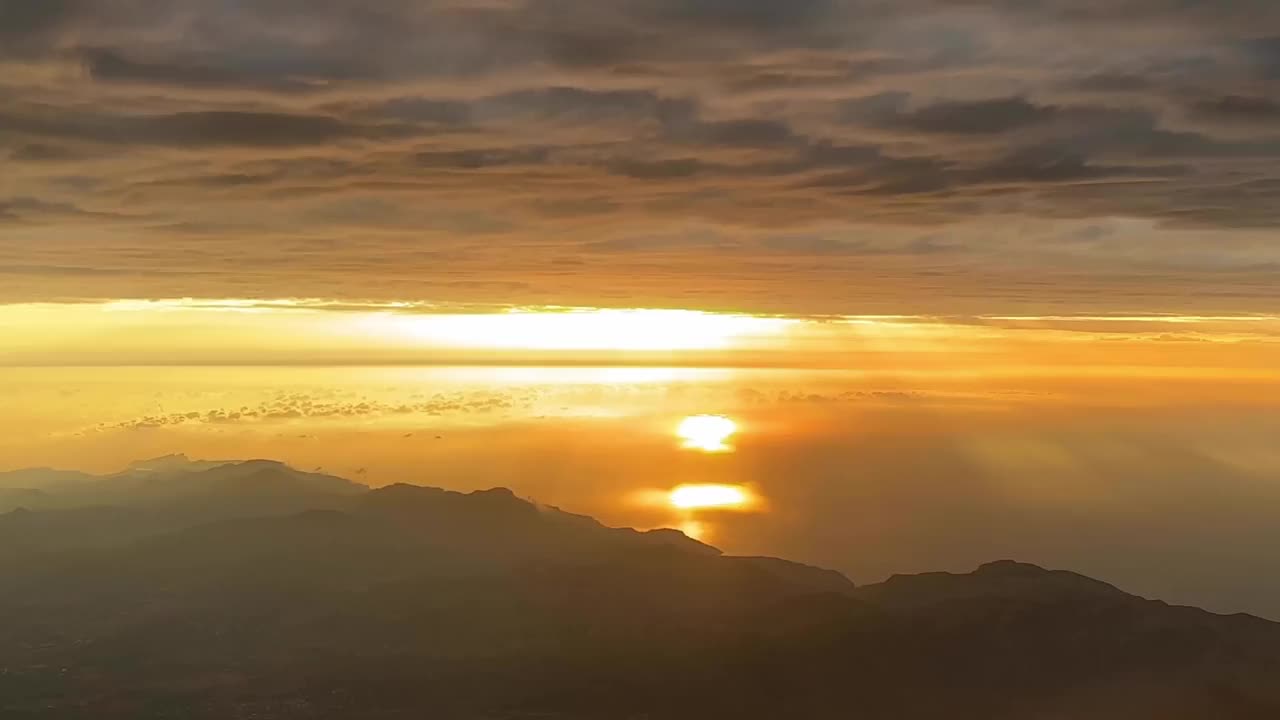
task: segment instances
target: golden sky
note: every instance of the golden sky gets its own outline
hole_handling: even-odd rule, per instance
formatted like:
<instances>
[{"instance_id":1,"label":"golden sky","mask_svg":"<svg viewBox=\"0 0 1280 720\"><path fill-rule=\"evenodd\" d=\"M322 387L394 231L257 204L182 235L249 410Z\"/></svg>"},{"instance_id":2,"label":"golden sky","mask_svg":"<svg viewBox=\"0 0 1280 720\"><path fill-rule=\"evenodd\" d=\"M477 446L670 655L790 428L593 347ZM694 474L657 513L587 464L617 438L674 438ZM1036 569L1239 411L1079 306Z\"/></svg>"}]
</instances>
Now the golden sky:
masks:
<instances>
[{"instance_id":1,"label":"golden sky","mask_svg":"<svg viewBox=\"0 0 1280 720\"><path fill-rule=\"evenodd\" d=\"M777 555L842 570L859 582L874 582L896 572L967 570L996 556L1072 568L1169 601L1273 615L1280 606L1280 583L1273 572L1280 452L1276 443L1280 382L1272 372L1193 372L1171 364L1118 371L960 372L883 367L873 371L789 368L286 366L5 367L0 373L0 470L44 465L112 474L139 459L181 453L200 459L270 458L376 485L407 482L465 490L507 486L521 495L622 526L682 528L732 553ZM722 416L735 426L727 437L717 421L691 433L685 425L693 416ZM741 493L745 501L719 511L688 506L725 501L726 493Z\"/></svg>"},{"instance_id":2,"label":"golden sky","mask_svg":"<svg viewBox=\"0 0 1280 720\"><path fill-rule=\"evenodd\" d=\"M596 365L827 368L869 373L974 375L1022 373L1082 376L1093 374L1165 374L1207 377L1274 377L1280 343L1280 318L1266 315L1208 316L1149 315L1045 316L760 316L676 310L561 308L452 309L407 303L361 304L314 300L187 300L0 305L0 332L4 333L0 364L14 366L173 365L358 365L381 364L452 365Z\"/></svg>"}]
</instances>

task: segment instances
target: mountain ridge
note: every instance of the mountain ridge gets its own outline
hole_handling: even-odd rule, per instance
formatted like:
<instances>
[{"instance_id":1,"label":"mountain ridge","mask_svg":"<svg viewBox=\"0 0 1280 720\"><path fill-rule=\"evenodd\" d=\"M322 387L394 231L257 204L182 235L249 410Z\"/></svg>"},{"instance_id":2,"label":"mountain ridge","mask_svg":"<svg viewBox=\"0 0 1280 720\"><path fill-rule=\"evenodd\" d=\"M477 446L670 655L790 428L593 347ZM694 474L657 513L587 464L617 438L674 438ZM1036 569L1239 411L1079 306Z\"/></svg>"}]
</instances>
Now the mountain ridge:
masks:
<instances>
[{"instance_id":1,"label":"mountain ridge","mask_svg":"<svg viewBox=\"0 0 1280 720\"><path fill-rule=\"evenodd\" d=\"M1280 715L1280 625L1248 615L1220 615L1138 597L1086 576L1008 560L985 563L971 572L897 575L880 584L856 586L840 573L773 558L731 556L672 530L640 532L524 500L505 487L467 493L404 484L333 495L331 479L267 461L195 469L230 482L194 482L201 502L15 511L0 516L0 642L0 715L17 720L52 717L76 720L255 717L269 720L442 717L463 720L540 717L579 720L646 717L678 720L866 717L875 720L1000 720L1267 719Z\"/></svg>"}]
</instances>

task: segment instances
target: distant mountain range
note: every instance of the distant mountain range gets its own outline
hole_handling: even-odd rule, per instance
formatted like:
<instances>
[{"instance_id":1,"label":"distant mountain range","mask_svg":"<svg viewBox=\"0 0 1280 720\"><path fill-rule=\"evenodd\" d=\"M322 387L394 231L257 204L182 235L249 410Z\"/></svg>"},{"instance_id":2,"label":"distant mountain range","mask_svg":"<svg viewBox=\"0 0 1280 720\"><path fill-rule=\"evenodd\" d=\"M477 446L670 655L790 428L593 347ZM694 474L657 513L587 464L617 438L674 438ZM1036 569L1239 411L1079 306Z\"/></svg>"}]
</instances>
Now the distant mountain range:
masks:
<instances>
[{"instance_id":1,"label":"distant mountain range","mask_svg":"<svg viewBox=\"0 0 1280 720\"><path fill-rule=\"evenodd\" d=\"M1083 576L1004 561L964 574L897 576L882 584L857 587L838 573L770 558L731 557L672 530L636 532L528 502L503 489L464 494L406 484L378 489L268 461L208 463L178 456L140 463L109 477L44 470L0 474L0 633L0 717L9 719L442 718L683 719L870 718L874 720L1247 720L1280 717L1280 625L1247 616L1222 616L1139 598Z\"/></svg>"},{"instance_id":2,"label":"distant mountain range","mask_svg":"<svg viewBox=\"0 0 1280 720\"><path fill-rule=\"evenodd\" d=\"M0 492L16 493L36 491L43 494L43 505L35 509L84 506L95 504L115 504L169 508L179 505L222 500L255 503L279 500L291 503L309 503L322 496L337 497L359 494L367 491L368 487L336 476L299 471L279 462L270 460L226 461L191 460L184 455L172 455L133 463L121 472L105 475L50 469L29 469L0 474ZM0 510L16 509L15 501L0 494Z\"/></svg>"}]
</instances>

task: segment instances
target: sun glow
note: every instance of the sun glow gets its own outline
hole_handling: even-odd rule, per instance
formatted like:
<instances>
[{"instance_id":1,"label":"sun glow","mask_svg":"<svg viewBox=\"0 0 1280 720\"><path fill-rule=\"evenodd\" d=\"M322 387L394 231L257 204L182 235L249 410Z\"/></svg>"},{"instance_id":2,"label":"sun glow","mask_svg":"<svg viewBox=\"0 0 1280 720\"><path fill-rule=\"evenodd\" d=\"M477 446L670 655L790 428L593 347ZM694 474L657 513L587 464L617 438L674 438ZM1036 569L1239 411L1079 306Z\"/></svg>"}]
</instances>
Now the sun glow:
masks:
<instances>
[{"instance_id":1,"label":"sun glow","mask_svg":"<svg viewBox=\"0 0 1280 720\"><path fill-rule=\"evenodd\" d=\"M715 415L698 415L685 418L676 429L676 435L682 439L685 447L706 452L727 452L733 449L727 442L738 430L737 424L727 417Z\"/></svg>"},{"instance_id":2,"label":"sun glow","mask_svg":"<svg viewBox=\"0 0 1280 720\"><path fill-rule=\"evenodd\" d=\"M672 507L682 510L713 509L743 509L752 503L752 496L744 487L730 485L683 485L673 489L669 494L668 501Z\"/></svg>"},{"instance_id":3,"label":"sun glow","mask_svg":"<svg viewBox=\"0 0 1280 720\"><path fill-rule=\"evenodd\" d=\"M785 319L681 310L658 310L570 309L561 311L526 310L470 315L389 313L378 315L379 331L416 341L452 347L547 351L552 350L653 351L726 350L783 333L794 321Z\"/></svg>"},{"instance_id":4,"label":"sun glow","mask_svg":"<svg viewBox=\"0 0 1280 720\"><path fill-rule=\"evenodd\" d=\"M837 370L864 378L913 378L982 383L1004 377L1025 379L1134 377L1197 381L1222 378L1280 380L1280 315L1198 316L1140 315L931 317L927 316L859 316L791 317L665 309L514 308L306 299L195 299L0 304L0 366L358 366L513 367L613 368L619 383L632 382L636 373L647 373L641 382L675 381L662 375L672 368ZM1172 349L1178 349L1179 362L1168 361ZM1124 335L1125 343L1099 342Z\"/></svg>"}]
</instances>

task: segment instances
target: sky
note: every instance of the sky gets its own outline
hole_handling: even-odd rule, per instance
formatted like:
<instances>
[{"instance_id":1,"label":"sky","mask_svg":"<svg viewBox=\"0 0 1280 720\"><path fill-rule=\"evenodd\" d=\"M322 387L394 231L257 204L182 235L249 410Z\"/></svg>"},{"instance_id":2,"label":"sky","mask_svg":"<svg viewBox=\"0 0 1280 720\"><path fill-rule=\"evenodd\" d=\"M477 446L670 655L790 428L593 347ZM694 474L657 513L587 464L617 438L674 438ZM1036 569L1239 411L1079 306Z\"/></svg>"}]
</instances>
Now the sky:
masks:
<instances>
[{"instance_id":1,"label":"sky","mask_svg":"<svg viewBox=\"0 0 1280 720\"><path fill-rule=\"evenodd\" d=\"M1280 618L1280 591L1267 550L1279 544L1280 458L1275 448L1280 402L1280 4L1271 0L616 0L0 0L0 419L0 471L37 465L114 472L143 457L274 458L377 485L406 480L466 490L499 486L622 526L676 526L736 553L777 555L836 568L865 583L899 572L966 569L1003 557L1078 570L1152 597ZM737 509L687 513L669 500L681 485L729 486L752 500ZM680 438L677 427L704 414L736 424L726 445Z\"/></svg>"},{"instance_id":2,"label":"sky","mask_svg":"<svg viewBox=\"0 0 1280 720\"><path fill-rule=\"evenodd\" d=\"M788 0L465 0L313 1L2 0L0 24L0 300L12 302L157 298L306 298L596 307L660 307L798 314L1054 314L1140 311L1209 314L1277 311L1279 155L1280 7L1269 0Z\"/></svg>"}]
</instances>

